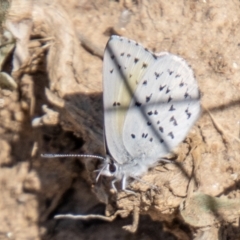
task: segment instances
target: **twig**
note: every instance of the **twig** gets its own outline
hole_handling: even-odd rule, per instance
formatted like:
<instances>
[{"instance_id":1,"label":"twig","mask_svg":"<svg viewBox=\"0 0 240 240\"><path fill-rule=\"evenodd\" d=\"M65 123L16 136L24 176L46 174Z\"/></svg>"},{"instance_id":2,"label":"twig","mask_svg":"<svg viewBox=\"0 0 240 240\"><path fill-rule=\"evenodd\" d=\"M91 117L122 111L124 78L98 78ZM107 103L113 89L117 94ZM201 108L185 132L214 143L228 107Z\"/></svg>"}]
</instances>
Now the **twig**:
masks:
<instances>
[{"instance_id":1,"label":"twig","mask_svg":"<svg viewBox=\"0 0 240 240\"><path fill-rule=\"evenodd\" d=\"M56 219L69 219L86 220L97 219L106 221L111 222L116 219L117 216L124 212L125 214L126 210L117 210L114 215L110 216L96 215L98 214L81 215L66 214L62 214L56 215L53 217Z\"/></svg>"}]
</instances>

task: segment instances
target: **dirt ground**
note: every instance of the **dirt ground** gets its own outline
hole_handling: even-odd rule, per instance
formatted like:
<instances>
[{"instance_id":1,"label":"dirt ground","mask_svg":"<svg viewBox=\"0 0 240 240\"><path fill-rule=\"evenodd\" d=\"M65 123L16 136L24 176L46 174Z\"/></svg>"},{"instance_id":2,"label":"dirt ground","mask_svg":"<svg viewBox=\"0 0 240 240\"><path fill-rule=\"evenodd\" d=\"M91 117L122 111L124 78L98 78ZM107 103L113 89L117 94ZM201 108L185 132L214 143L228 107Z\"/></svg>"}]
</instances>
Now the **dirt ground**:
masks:
<instances>
[{"instance_id":1,"label":"dirt ground","mask_svg":"<svg viewBox=\"0 0 240 240\"><path fill-rule=\"evenodd\" d=\"M158 239L174 240L209 239L233 240L240 239L239 219L240 215L240 93L240 2L236 0L223 0L219 1L201 0L164 1L160 0L118 0L88 0L54 1L12 0L10 5L7 1L0 0L1 37L0 116L0 223L0 239L45 239L70 240L81 239L139 239L143 240ZM160 164L146 173L141 179L159 188L155 189L136 180L128 186L137 194L132 195L122 191L115 193L111 187L111 180L105 176L96 182L96 174L100 161L81 158L42 158L41 153L81 153L105 156L103 136L102 85L102 59L104 48L111 34L118 34L139 42L153 52L167 51L182 57L192 66L201 92L202 115L184 141L175 152L174 164ZM107 219L94 217L86 220L58 219L53 218L60 214L94 214L110 217ZM3 76L8 75L7 81ZM112 217L113 222L107 221Z\"/></svg>"}]
</instances>

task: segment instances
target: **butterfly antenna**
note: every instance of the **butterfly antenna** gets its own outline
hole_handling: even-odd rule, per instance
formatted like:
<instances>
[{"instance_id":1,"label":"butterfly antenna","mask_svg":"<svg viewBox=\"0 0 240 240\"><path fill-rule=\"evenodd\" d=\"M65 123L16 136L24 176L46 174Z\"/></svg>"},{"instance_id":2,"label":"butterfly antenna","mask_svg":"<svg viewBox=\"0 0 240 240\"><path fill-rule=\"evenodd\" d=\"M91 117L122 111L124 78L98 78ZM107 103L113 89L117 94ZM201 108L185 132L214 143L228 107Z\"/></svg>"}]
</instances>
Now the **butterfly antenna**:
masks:
<instances>
[{"instance_id":1,"label":"butterfly antenna","mask_svg":"<svg viewBox=\"0 0 240 240\"><path fill-rule=\"evenodd\" d=\"M81 154L41 154L41 157L46 158L57 158L72 157L90 158L100 159L101 160L105 160L105 158L100 156L95 155Z\"/></svg>"},{"instance_id":2,"label":"butterfly antenna","mask_svg":"<svg viewBox=\"0 0 240 240\"><path fill-rule=\"evenodd\" d=\"M101 174L103 171L104 170L106 169L107 165L104 165L100 171L99 172L96 178L96 182L98 182L99 178L100 178Z\"/></svg>"}]
</instances>

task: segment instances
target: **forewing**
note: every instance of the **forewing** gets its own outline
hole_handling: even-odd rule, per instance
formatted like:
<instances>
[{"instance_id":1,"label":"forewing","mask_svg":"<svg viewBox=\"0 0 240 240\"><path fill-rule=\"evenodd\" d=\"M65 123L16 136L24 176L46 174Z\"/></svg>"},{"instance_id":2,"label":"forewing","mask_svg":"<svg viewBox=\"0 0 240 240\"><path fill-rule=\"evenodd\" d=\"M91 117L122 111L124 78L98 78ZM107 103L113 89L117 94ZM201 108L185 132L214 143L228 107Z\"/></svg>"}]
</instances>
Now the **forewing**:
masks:
<instances>
[{"instance_id":1,"label":"forewing","mask_svg":"<svg viewBox=\"0 0 240 240\"><path fill-rule=\"evenodd\" d=\"M156 58L152 53L146 50L139 44L134 41L122 37L112 36L107 44L104 54L103 75L103 90L104 112L104 124L107 147L112 157L119 163L123 163L132 158L127 151L123 142L123 126L129 106L139 81L140 81L154 62Z\"/></svg>"}]
</instances>

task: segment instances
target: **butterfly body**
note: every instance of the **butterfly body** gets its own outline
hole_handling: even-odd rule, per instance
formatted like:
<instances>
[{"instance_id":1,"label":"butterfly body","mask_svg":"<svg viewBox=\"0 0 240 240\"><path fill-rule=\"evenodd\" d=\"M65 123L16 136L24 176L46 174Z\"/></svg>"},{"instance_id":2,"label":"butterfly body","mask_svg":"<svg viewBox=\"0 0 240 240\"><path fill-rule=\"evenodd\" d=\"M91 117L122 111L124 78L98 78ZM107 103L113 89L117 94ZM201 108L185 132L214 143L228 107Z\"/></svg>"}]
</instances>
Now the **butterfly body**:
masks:
<instances>
[{"instance_id":1,"label":"butterfly body","mask_svg":"<svg viewBox=\"0 0 240 240\"><path fill-rule=\"evenodd\" d=\"M104 175L110 177L114 177L115 180L113 182L119 181L122 180L122 189L126 190L127 180L130 178L136 179L137 178L144 174L148 170L150 166L146 162L145 155L142 155L137 158L133 158L130 160L122 164L120 164L116 161L112 159L112 162L106 161L101 171L101 175ZM115 188L114 184L113 183L113 188Z\"/></svg>"},{"instance_id":2,"label":"butterfly body","mask_svg":"<svg viewBox=\"0 0 240 240\"><path fill-rule=\"evenodd\" d=\"M136 42L122 37L112 36L107 44L104 55L103 78L104 121L106 144L110 157L107 157L102 169L101 170L101 175L112 176L117 180L123 180L123 188L125 188L129 177L135 178L140 176L175 148L186 136L188 132L198 118L200 113L200 96L197 83L194 77L193 72L184 59L169 53L162 53L155 55Z\"/></svg>"}]
</instances>

